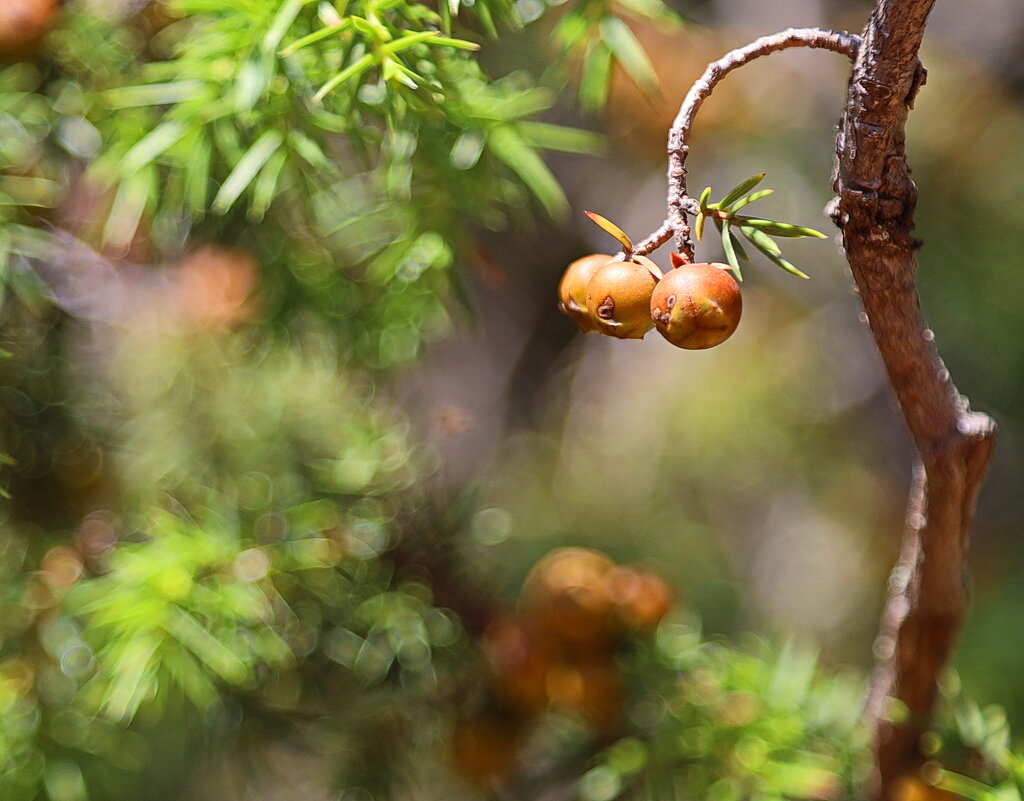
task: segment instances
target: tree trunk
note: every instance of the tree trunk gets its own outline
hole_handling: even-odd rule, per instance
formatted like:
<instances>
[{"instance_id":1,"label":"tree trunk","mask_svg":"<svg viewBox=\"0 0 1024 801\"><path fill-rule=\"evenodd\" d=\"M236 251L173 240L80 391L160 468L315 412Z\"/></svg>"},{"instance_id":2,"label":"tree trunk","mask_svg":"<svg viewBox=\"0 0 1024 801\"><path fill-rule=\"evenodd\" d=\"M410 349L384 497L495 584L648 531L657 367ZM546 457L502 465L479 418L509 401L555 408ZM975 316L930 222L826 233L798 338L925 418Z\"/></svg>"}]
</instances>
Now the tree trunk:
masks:
<instances>
[{"instance_id":1,"label":"tree trunk","mask_svg":"<svg viewBox=\"0 0 1024 801\"><path fill-rule=\"evenodd\" d=\"M841 230L847 257L875 340L918 453L907 510L902 552L892 575L875 652L877 663L866 711L875 728L876 798L891 799L895 781L920 765L918 743L933 705L937 681L954 645L967 604L965 585L967 536L976 498L991 457L996 426L986 415L970 412L938 356L931 331L924 326L915 285L917 240L912 236L916 189L910 178L905 151L905 121L926 75L917 55L933 0L879 0L865 31L850 83L845 112L837 140L838 164L835 185L838 197L833 216ZM890 708L888 697L902 702Z\"/></svg>"}]
</instances>

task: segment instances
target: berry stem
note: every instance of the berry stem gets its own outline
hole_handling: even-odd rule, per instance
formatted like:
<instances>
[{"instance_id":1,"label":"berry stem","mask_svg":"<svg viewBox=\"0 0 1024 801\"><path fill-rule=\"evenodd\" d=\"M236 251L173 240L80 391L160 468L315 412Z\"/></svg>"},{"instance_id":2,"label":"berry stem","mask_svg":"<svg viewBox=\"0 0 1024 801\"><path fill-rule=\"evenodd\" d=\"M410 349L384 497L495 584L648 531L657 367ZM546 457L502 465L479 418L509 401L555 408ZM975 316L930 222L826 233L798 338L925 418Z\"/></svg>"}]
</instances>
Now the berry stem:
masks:
<instances>
[{"instance_id":1,"label":"berry stem","mask_svg":"<svg viewBox=\"0 0 1024 801\"><path fill-rule=\"evenodd\" d=\"M681 105L668 136L668 184L667 217L657 230L636 245L633 253L645 255L674 237L677 249L691 262L695 260L693 241L687 215L694 215L698 207L697 201L687 195L685 162L689 147L687 143L694 120L701 106L725 75L755 59L782 50L798 47L825 49L845 55L852 60L856 59L862 38L852 33L816 28L787 29L787 30L759 38L744 46L733 50L708 65L701 77L692 85Z\"/></svg>"}]
</instances>

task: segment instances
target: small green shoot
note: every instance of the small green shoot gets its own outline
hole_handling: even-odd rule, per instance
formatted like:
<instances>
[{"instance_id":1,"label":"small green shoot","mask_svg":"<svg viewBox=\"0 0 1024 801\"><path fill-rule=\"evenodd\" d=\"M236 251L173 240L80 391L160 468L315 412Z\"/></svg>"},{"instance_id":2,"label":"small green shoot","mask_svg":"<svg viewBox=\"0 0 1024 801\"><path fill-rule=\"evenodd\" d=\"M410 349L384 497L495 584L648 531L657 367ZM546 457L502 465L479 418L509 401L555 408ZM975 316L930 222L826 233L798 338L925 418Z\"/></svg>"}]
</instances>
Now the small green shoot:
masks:
<instances>
[{"instance_id":1,"label":"small green shoot","mask_svg":"<svg viewBox=\"0 0 1024 801\"><path fill-rule=\"evenodd\" d=\"M698 200L699 209L695 221L695 232L697 241L702 241L706 222L709 218L721 235L723 251L732 271L738 280L742 280L740 262L750 260L740 242L739 234L771 261L785 271L802 278L809 278L806 274L782 257L781 249L772 237L781 238L799 238L803 237L826 238L825 234L814 229L759 217L746 216L736 213L746 206L771 194L774 190L766 189L751 191L766 177L762 172L743 181L727 193L719 202L710 202L712 187L705 187Z\"/></svg>"}]
</instances>

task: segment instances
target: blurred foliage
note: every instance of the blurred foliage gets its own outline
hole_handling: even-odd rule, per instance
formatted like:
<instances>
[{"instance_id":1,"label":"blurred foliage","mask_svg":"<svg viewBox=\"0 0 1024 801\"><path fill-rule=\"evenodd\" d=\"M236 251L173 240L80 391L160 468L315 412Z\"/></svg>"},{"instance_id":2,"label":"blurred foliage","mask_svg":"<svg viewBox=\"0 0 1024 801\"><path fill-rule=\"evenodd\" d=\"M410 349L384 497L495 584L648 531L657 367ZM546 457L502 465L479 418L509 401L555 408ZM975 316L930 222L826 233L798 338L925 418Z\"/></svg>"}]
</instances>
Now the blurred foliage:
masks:
<instances>
[{"instance_id":1,"label":"blurred foliage","mask_svg":"<svg viewBox=\"0 0 1024 801\"><path fill-rule=\"evenodd\" d=\"M422 573L392 556L422 468L401 413L374 373L414 358L422 341L447 329L453 264L480 259L477 232L528 220L530 194L550 213L563 214L568 204L537 149L595 152L602 141L592 133L531 119L555 101L522 70L492 81L474 57L478 39L524 24L518 8L503 0L427 7L411 3L209 2L187 1L119 9L73 3L62 9L38 55L0 72L0 255L4 277L2 396L6 492L0 680L0 797L13 799L170 798L201 780L203 754L231 752L248 730L242 755L320 730L337 749L331 767L342 787L387 796L402 786L399 755L430 735L441 749L443 729L429 722L432 706L454 707L447 690L467 641L455 616L436 607Z\"/></svg>"},{"instance_id":2,"label":"blurred foliage","mask_svg":"<svg viewBox=\"0 0 1024 801\"><path fill-rule=\"evenodd\" d=\"M382 394L374 371L413 359L423 338L446 330L453 263L477 260L476 231L527 219L530 193L552 214L568 205L536 148L591 152L601 145L597 135L531 119L555 98L522 71L492 81L473 57L479 37L523 25L515 6L502 0L430 7L413 3L201 2L197 0L119 9L73 3L62 9L37 58L15 63L0 72L0 256L4 276L2 396L6 491L0 682L0 796L6 799L170 798L198 780L185 766L200 755L229 748L240 727L259 733L262 719L280 736L333 727L332 743L361 742L356 755L332 760L344 787L386 795L402 782L398 772L369 770L364 747L389 742L374 758L408 749L430 727L406 729L397 710L422 723L467 642L455 617L433 605L431 589L417 573L399 575L388 553L398 542L397 516L413 504L419 462L399 408Z\"/></svg>"},{"instance_id":3,"label":"blurred foliage","mask_svg":"<svg viewBox=\"0 0 1024 801\"><path fill-rule=\"evenodd\" d=\"M776 563L782 552L818 553L816 532L854 505L871 508L843 535L867 542L898 494L875 475L879 455L859 446L846 461L821 459L821 443L838 441L865 395L849 389L830 355L807 345L821 337L822 319L794 301L765 300L794 322L775 346L788 352L785 366L767 373L762 352L746 351L733 366L688 365L686 391L669 390L679 374L660 371L648 390L692 407L652 430L637 393L619 393L615 414L598 423L584 404L567 418L566 431L581 447L514 463L499 494L476 475L458 502L430 496L433 459L412 424L423 410L399 386L427 345L450 332L478 282L503 276L488 248L552 250L551 227L569 205L560 183L541 153L594 154L607 145L556 105L558 89L571 80L585 109L652 106L662 67L647 46L651 29L683 36L679 14L655 1L458 0L425 4L394 0L178 0L132 3L39 0L48 35L0 56L0 483L0 800L322 797L478 797L498 790L461 781L447 764L462 719L494 720L485 660L473 645L500 594L561 540L598 540L618 557L660 559L723 629L741 603L725 584L743 546L707 545L715 527L751 527L769 474L792 492L821 495L823 514L764 539L757 553ZM847 798L863 777L861 733L855 729L859 679L825 670L801 647L727 647L678 611L657 631L618 637L600 658L612 687L629 687L621 728L595 726L566 695L566 671L536 715L503 740L524 788L561 787L587 801L624 797ZM1016 801L1021 771L998 710L973 707L954 694L933 754L950 770L928 780L978 801ZM741 465L723 448L739 421L753 429ZM516 32L525 31L548 47L537 76ZM823 548L862 575L855 549L843 537ZM827 626L846 619L853 595L822 611ZM516 514L475 504L474 483ZM812 372L833 383L812 402L805 395ZM702 478L667 488L650 476L702 474ZM1014 314L1011 294L994 290L1005 313ZM718 397L692 395L701 385L719 388ZM635 374L651 364L626 354Z\"/></svg>"},{"instance_id":4,"label":"blurred foliage","mask_svg":"<svg viewBox=\"0 0 1024 801\"><path fill-rule=\"evenodd\" d=\"M642 689L631 711L638 735L631 739L618 741L598 756L595 766L580 779L579 796L587 801L609 801L613 798L698 797L721 799L776 798L817 798L834 799L856 797L868 773L863 729L858 725L861 708L860 677L819 675L815 653L792 642L777 652L762 642L741 651L702 638L699 626L691 622L661 626L653 643L641 644L626 663Z\"/></svg>"},{"instance_id":5,"label":"blurred foliage","mask_svg":"<svg viewBox=\"0 0 1024 801\"><path fill-rule=\"evenodd\" d=\"M654 23L670 31L679 30L680 19L673 9L655 0L628 0L617 5L605 0L584 0L573 4L551 30L551 40L559 58L552 70L564 72L569 68L578 67L578 97L583 108L600 111L607 104L613 67L617 65L645 95L652 98L658 95L659 81L649 57L631 27L619 14L623 12L632 20ZM541 4L537 3L533 7L539 9Z\"/></svg>"},{"instance_id":6,"label":"blurred foliage","mask_svg":"<svg viewBox=\"0 0 1024 801\"><path fill-rule=\"evenodd\" d=\"M862 698L860 678L854 674L832 674L819 668L814 651L792 640L778 650L759 640L739 651L702 638L698 624L691 620L662 625L652 643L641 643L626 659L627 671L642 683L631 711L637 735L617 741L596 756L593 767L578 782L578 797L587 801L609 801L613 798L671 797L836 799L858 797L869 772L864 741L867 732L859 725ZM936 723L921 738L924 766L902 779L896 792L900 801L1007 800L1021 798L1024 776L1021 752L1014 750L1005 711L996 704L983 708L963 695L956 671L948 671L941 686Z\"/></svg>"}]
</instances>

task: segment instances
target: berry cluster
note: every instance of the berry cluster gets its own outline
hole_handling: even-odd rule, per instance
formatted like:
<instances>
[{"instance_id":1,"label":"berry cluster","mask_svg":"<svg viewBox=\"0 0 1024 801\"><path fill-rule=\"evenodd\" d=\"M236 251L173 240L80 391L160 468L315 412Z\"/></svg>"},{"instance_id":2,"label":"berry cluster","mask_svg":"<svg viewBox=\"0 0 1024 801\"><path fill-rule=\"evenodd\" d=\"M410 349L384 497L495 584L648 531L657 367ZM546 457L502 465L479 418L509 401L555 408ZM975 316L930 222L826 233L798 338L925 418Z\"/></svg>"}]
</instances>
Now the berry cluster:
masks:
<instances>
[{"instance_id":1,"label":"berry cluster","mask_svg":"<svg viewBox=\"0 0 1024 801\"><path fill-rule=\"evenodd\" d=\"M708 220L717 229L728 263L693 263L676 253L671 254L672 269L664 276L656 264L644 255L635 255L632 241L618 226L600 215L586 211L588 217L624 247L617 258L607 254L592 254L570 263L559 285L560 309L573 319L584 332L596 332L622 339L642 339L653 326L676 347L693 350L714 347L729 338L737 328L743 307L738 281L742 279L740 262L750 260L740 240L741 236L778 267L802 278L808 277L783 257L775 238L824 237L822 233L809 228L738 213L751 203L773 193L769 189L751 192L764 178L763 172L741 182L717 202L710 202L711 190L708 186L697 200L690 199L695 220L695 232L700 242ZM649 243L648 250L667 240L669 232ZM692 241L683 249L692 254Z\"/></svg>"},{"instance_id":2,"label":"berry cluster","mask_svg":"<svg viewBox=\"0 0 1024 801\"><path fill-rule=\"evenodd\" d=\"M738 283L729 272L729 265L714 263L686 264L681 262L664 276L650 258L639 256L618 260L606 254L592 254L572 262L564 273L559 289L560 308L586 332L596 331L613 337L642 339L653 326L672 344L685 349L706 349L724 342L737 328L742 310L742 299Z\"/></svg>"},{"instance_id":3,"label":"berry cluster","mask_svg":"<svg viewBox=\"0 0 1024 801\"><path fill-rule=\"evenodd\" d=\"M499 780L513 771L519 747L531 724L550 710L579 717L600 739L614 737L621 724L625 692L613 652L625 637L652 631L672 606L672 594L659 576L636 566L619 566L599 552L581 548L562 548L549 553L533 567L523 586L517 615L494 621L483 634L483 648L487 662L492 709L459 722L453 736L453 755L457 769L466 777L481 785Z\"/></svg>"}]
</instances>

